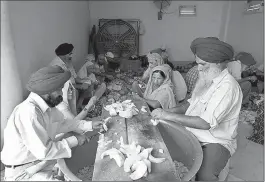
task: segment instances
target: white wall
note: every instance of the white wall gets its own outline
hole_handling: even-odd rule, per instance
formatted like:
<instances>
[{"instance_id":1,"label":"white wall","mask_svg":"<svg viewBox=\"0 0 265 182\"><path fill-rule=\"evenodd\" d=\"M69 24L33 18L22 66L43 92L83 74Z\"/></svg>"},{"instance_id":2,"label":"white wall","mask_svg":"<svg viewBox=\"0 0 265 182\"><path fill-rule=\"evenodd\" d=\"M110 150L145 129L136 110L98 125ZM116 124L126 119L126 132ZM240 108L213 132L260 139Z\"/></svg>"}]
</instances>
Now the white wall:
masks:
<instances>
[{"instance_id":1,"label":"white wall","mask_svg":"<svg viewBox=\"0 0 265 182\"><path fill-rule=\"evenodd\" d=\"M3 141L4 129L6 125L8 119L15 106L23 100L22 95L22 88L16 59L15 54L14 45L10 29L9 18L9 14L7 5L7 1L1 1L1 151L3 146ZM1 168L2 170L2 163Z\"/></svg>"},{"instance_id":2,"label":"white wall","mask_svg":"<svg viewBox=\"0 0 265 182\"><path fill-rule=\"evenodd\" d=\"M48 65L55 56L54 49L60 44L66 42L72 43L75 47L74 58L76 61L75 66L79 68L87 52L89 28L89 20L88 1L9 1L10 19L13 36L20 75L23 88L23 95L25 98L29 92L25 89L25 85L27 82L30 74L42 67Z\"/></svg>"},{"instance_id":3,"label":"white wall","mask_svg":"<svg viewBox=\"0 0 265 182\"><path fill-rule=\"evenodd\" d=\"M193 39L202 36L202 37L209 36L216 36L223 40L224 32L224 26L226 19L225 9L226 10L228 2L224 1L173 1L167 12L174 12L176 13L163 15L163 20L158 20L157 12L159 11L152 1L90 1L89 4L91 15L91 24L95 24L98 29L98 19L103 18L140 19L145 30L145 34L140 37L140 54L143 54L151 50L160 46L164 43L167 45L171 60L178 61L190 61L195 59L190 50L190 44ZM197 5L197 17L190 17L180 18L178 15L178 6L181 5Z\"/></svg>"},{"instance_id":4,"label":"white wall","mask_svg":"<svg viewBox=\"0 0 265 182\"><path fill-rule=\"evenodd\" d=\"M251 53L258 63L259 64L264 63L264 31L263 27L264 21L264 13L250 14L243 14L244 6L245 1L231 1L231 8L229 21L228 25L227 36L227 42L232 45L236 52L240 52L243 51Z\"/></svg>"}]
</instances>

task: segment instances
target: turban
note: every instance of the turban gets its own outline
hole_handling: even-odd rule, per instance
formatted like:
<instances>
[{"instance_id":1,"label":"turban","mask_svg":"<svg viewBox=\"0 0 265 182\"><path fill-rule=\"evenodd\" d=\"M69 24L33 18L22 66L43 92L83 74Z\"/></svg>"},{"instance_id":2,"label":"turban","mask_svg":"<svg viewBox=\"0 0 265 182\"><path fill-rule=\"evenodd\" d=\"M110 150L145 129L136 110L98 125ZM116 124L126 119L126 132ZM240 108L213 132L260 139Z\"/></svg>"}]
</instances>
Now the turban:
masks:
<instances>
[{"instance_id":1,"label":"turban","mask_svg":"<svg viewBox=\"0 0 265 182\"><path fill-rule=\"evenodd\" d=\"M50 93L59 89L63 87L66 81L70 79L71 75L72 74L68 71L65 72L61 67L57 66L49 66L40 69L36 72L32 74L26 86L28 90L35 93L39 95L42 95Z\"/></svg>"},{"instance_id":2,"label":"turban","mask_svg":"<svg viewBox=\"0 0 265 182\"><path fill-rule=\"evenodd\" d=\"M60 45L55 49L56 56L57 55L58 56L63 56L68 54L71 53L74 47L72 44L64 43Z\"/></svg>"},{"instance_id":3,"label":"turban","mask_svg":"<svg viewBox=\"0 0 265 182\"><path fill-rule=\"evenodd\" d=\"M95 61L95 56L92 54L88 54L85 60L85 61L90 62Z\"/></svg>"},{"instance_id":4,"label":"turban","mask_svg":"<svg viewBox=\"0 0 265 182\"><path fill-rule=\"evenodd\" d=\"M156 53L160 55L161 55L163 50L160 48L156 49L153 50L149 52L152 53L150 54Z\"/></svg>"},{"instance_id":5,"label":"turban","mask_svg":"<svg viewBox=\"0 0 265 182\"><path fill-rule=\"evenodd\" d=\"M104 55L109 58L114 58L114 54L112 52L108 52Z\"/></svg>"},{"instance_id":6,"label":"turban","mask_svg":"<svg viewBox=\"0 0 265 182\"><path fill-rule=\"evenodd\" d=\"M215 37L208 37L206 38L197 38L194 40L192 42L190 47L193 53L194 54L204 61L212 63L220 63L228 60L232 61L232 60L234 53L232 46L222 41Z\"/></svg>"},{"instance_id":7,"label":"turban","mask_svg":"<svg viewBox=\"0 0 265 182\"><path fill-rule=\"evenodd\" d=\"M250 66L256 64L256 62L252 55L248 53L244 52L242 52L238 53L235 57L235 60L240 60L241 62L242 63L248 66Z\"/></svg>"},{"instance_id":8,"label":"turban","mask_svg":"<svg viewBox=\"0 0 265 182\"><path fill-rule=\"evenodd\" d=\"M156 62L158 66L159 65L160 65L164 64L164 61L162 57L160 57L162 56L157 53L149 53L147 54L148 62Z\"/></svg>"}]
</instances>

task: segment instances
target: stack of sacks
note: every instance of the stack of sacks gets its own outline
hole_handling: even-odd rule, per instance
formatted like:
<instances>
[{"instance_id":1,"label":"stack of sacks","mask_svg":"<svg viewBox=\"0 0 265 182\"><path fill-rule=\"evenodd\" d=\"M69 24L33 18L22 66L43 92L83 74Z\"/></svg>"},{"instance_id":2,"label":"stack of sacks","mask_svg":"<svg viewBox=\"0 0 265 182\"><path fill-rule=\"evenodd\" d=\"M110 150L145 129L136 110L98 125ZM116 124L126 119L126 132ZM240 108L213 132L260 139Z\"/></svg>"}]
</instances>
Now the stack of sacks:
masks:
<instances>
[{"instance_id":1,"label":"stack of sacks","mask_svg":"<svg viewBox=\"0 0 265 182\"><path fill-rule=\"evenodd\" d=\"M115 115L119 114L119 116L126 118L132 118L133 115L137 115L139 111L134 104L134 103L131 102L131 100L126 100L121 103L119 102L114 103L110 105L108 105L105 107L104 107L108 112L109 110L110 115L113 116L117 116Z\"/></svg>"}]
</instances>

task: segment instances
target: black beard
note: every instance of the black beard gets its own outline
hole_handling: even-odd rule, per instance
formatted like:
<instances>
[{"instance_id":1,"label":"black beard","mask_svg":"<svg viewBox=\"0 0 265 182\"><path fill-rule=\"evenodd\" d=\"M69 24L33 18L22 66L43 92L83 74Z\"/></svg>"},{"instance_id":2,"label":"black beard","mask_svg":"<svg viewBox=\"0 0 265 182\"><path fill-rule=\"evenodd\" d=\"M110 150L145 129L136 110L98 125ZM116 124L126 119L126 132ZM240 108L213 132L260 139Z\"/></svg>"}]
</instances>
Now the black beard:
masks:
<instances>
[{"instance_id":1,"label":"black beard","mask_svg":"<svg viewBox=\"0 0 265 182\"><path fill-rule=\"evenodd\" d=\"M61 95L59 96L54 99L50 98L52 97L50 96L49 95L46 101L46 103L47 103L49 107L54 107L61 103L63 101L63 97Z\"/></svg>"}]
</instances>

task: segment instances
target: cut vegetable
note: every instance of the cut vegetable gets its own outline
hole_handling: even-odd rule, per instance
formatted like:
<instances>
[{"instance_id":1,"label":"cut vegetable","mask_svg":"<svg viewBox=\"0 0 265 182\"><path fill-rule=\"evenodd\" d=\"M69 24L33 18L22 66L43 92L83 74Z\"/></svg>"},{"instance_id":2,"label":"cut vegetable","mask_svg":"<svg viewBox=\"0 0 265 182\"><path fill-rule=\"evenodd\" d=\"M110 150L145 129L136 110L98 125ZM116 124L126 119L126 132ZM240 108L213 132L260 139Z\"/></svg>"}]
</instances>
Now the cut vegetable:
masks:
<instances>
[{"instance_id":1,"label":"cut vegetable","mask_svg":"<svg viewBox=\"0 0 265 182\"><path fill-rule=\"evenodd\" d=\"M157 163L161 163L166 160L164 159L166 158L157 158L153 157L150 153L148 160L149 158L150 162Z\"/></svg>"},{"instance_id":2,"label":"cut vegetable","mask_svg":"<svg viewBox=\"0 0 265 182\"><path fill-rule=\"evenodd\" d=\"M102 159L105 157L103 156L109 155L110 159L114 159L115 160L117 165L120 167L124 164L125 158L123 154L118 150L116 148L112 148L102 153L101 158Z\"/></svg>"},{"instance_id":3,"label":"cut vegetable","mask_svg":"<svg viewBox=\"0 0 265 182\"><path fill-rule=\"evenodd\" d=\"M156 126L159 122L160 121L156 119L152 119L150 120L153 125Z\"/></svg>"},{"instance_id":4,"label":"cut vegetable","mask_svg":"<svg viewBox=\"0 0 265 182\"><path fill-rule=\"evenodd\" d=\"M141 111L143 112L147 112L146 107L147 106L142 106Z\"/></svg>"},{"instance_id":5,"label":"cut vegetable","mask_svg":"<svg viewBox=\"0 0 265 182\"><path fill-rule=\"evenodd\" d=\"M102 125L105 131L108 131L108 129L107 125L103 123Z\"/></svg>"},{"instance_id":6,"label":"cut vegetable","mask_svg":"<svg viewBox=\"0 0 265 182\"><path fill-rule=\"evenodd\" d=\"M159 149L160 154L161 153L164 153L163 149Z\"/></svg>"},{"instance_id":7,"label":"cut vegetable","mask_svg":"<svg viewBox=\"0 0 265 182\"><path fill-rule=\"evenodd\" d=\"M104 119L104 123L107 123L111 118L112 117L107 117L109 118Z\"/></svg>"},{"instance_id":8,"label":"cut vegetable","mask_svg":"<svg viewBox=\"0 0 265 182\"><path fill-rule=\"evenodd\" d=\"M141 159L141 157L137 155L132 155L130 156L125 159L124 166L124 171L126 172L130 172L130 170L133 164Z\"/></svg>"},{"instance_id":9,"label":"cut vegetable","mask_svg":"<svg viewBox=\"0 0 265 182\"><path fill-rule=\"evenodd\" d=\"M148 169L148 172L151 173L151 162L149 160L145 159L143 159L143 161L146 165Z\"/></svg>"},{"instance_id":10,"label":"cut vegetable","mask_svg":"<svg viewBox=\"0 0 265 182\"><path fill-rule=\"evenodd\" d=\"M136 169L130 176L131 179L133 180L137 180L143 177L145 174L147 170L147 168L146 164L142 161L138 161L137 166L136 164Z\"/></svg>"}]
</instances>

